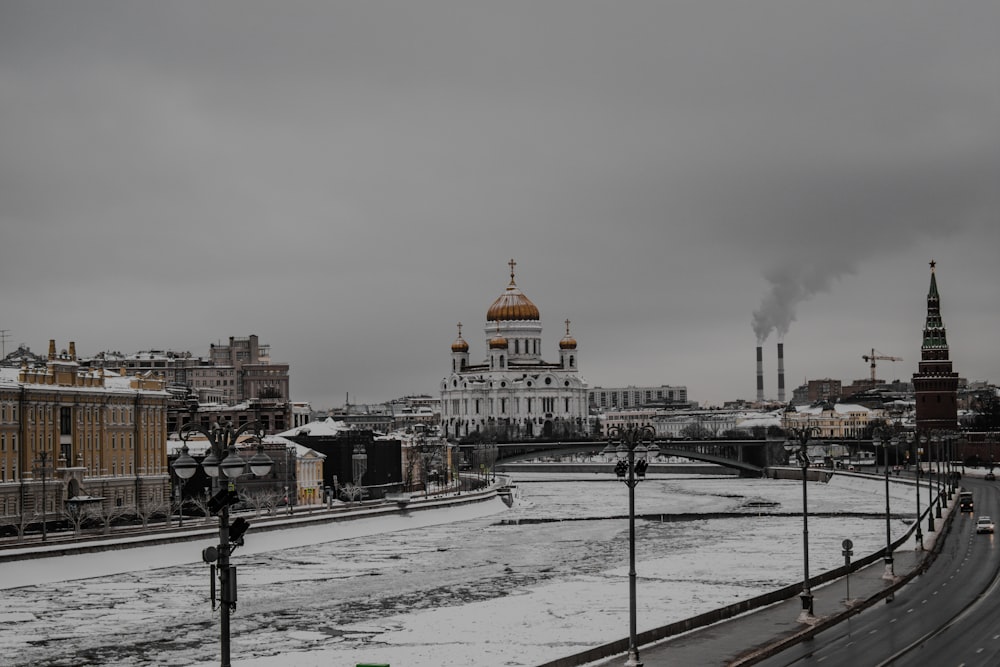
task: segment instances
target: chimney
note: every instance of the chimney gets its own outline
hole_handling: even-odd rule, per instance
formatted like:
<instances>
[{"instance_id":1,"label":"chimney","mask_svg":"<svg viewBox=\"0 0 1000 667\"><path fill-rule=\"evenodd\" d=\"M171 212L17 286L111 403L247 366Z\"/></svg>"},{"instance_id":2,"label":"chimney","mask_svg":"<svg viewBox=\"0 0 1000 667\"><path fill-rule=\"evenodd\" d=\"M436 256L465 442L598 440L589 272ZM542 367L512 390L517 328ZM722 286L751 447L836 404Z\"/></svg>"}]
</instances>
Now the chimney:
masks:
<instances>
[{"instance_id":1,"label":"chimney","mask_svg":"<svg viewBox=\"0 0 1000 667\"><path fill-rule=\"evenodd\" d=\"M77 359L76 354L75 342L71 341L69 343L69 355L71 360L74 361Z\"/></svg>"},{"instance_id":2,"label":"chimney","mask_svg":"<svg viewBox=\"0 0 1000 667\"><path fill-rule=\"evenodd\" d=\"M783 343L778 341L777 346L777 358L778 380L778 402L785 403L785 383L784 366Z\"/></svg>"},{"instance_id":3,"label":"chimney","mask_svg":"<svg viewBox=\"0 0 1000 667\"><path fill-rule=\"evenodd\" d=\"M762 346L758 345L756 350L757 362L756 372L757 376L757 402L764 402L764 387L763 364L763 357Z\"/></svg>"}]
</instances>

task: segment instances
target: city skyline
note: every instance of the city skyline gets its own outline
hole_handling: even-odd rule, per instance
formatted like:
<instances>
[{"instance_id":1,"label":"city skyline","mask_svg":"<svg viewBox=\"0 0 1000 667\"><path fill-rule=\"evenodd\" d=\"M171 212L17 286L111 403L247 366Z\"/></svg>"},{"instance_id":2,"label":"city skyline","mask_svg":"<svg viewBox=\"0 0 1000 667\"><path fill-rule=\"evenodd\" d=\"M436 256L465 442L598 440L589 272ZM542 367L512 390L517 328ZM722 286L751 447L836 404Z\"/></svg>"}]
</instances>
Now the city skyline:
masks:
<instances>
[{"instance_id":1,"label":"city skyline","mask_svg":"<svg viewBox=\"0 0 1000 667\"><path fill-rule=\"evenodd\" d=\"M516 260L516 282L541 311L543 359L556 361L567 318L578 344L580 375L592 386L681 385L702 405L756 396L755 347L763 337L765 397L777 397L776 342L784 341L787 396L807 378L866 379L871 349L903 360L878 362L879 378L909 380L918 367L931 259L936 261L942 313L955 371L968 380L1000 380L1000 358L992 341L1000 325L1000 267L993 256L1000 245L1000 92L994 84L1000 6L982 0L943 11L933 2L891 0L876 7L856 0L813 7L790 2L603 5L594 1L531 4L242 2L129 4L109 0L76 5L13 1L0 9L0 110L6 122L0 140L0 278L5 286L0 315L7 353L23 343L42 354L50 338L87 356L106 350L174 349L208 357L209 344L255 333L290 370L290 396L321 409L439 391L460 321L474 361L486 358L486 310L509 282L507 261Z\"/></svg>"}]
</instances>

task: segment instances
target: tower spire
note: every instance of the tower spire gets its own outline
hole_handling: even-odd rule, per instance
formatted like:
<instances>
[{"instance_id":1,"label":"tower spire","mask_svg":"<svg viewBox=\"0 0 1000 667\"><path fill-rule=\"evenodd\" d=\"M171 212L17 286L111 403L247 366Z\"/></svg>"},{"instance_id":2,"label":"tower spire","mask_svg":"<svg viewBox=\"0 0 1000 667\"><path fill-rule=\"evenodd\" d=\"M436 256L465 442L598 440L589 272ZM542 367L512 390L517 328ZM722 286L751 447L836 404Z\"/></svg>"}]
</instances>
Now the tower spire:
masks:
<instances>
[{"instance_id":1,"label":"tower spire","mask_svg":"<svg viewBox=\"0 0 1000 667\"><path fill-rule=\"evenodd\" d=\"M929 262L931 273L930 284L927 296L927 308L920 359L917 370L912 379L916 396L916 419L918 430L954 430L957 426L957 401L958 373L953 371L946 334L940 309L940 297L936 280L936 261Z\"/></svg>"}]
</instances>

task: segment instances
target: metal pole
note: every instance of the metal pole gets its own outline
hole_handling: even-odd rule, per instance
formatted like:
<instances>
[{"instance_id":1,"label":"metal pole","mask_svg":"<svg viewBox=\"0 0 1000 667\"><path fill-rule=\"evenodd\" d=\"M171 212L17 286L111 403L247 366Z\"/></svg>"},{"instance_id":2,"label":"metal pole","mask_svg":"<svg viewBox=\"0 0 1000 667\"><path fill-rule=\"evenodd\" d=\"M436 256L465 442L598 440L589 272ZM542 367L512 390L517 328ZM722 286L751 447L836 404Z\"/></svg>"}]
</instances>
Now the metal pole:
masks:
<instances>
[{"instance_id":1,"label":"metal pole","mask_svg":"<svg viewBox=\"0 0 1000 667\"><path fill-rule=\"evenodd\" d=\"M885 570L883 578L891 580L895 578L894 574L890 519L889 471L888 450L888 440L883 440L884 462L885 472L884 470L886 509L886 547L884 560L885 564ZM889 602L893 600L893 594L890 592L885 601Z\"/></svg>"},{"instance_id":2,"label":"metal pole","mask_svg":"<svg viewBox=\"0 0 1000 667\"><path fill-rule=\"evenodd\" d=\"M936 477L937 481L936 488L936 518L942 518L942 508L944 497L944 488L942 476L941 454L943 449L941 439L939 439L935 442L936 454Z\"/></svg>"},{"instance_id":3,"label":"metal pole","mask_svg":"<svg viewBox=\"0 0 1000 667\"><path fill-rule=\"evenodd\" d=\"M913 443L914 459L916 463L916 472L915 476L916 482L916 538L920 549L923 550L923 536L921 527L920 510L920 489L919 485L920 479L920 468L919 447L920 439L919 432L915 432Z\"/></svg>"},{"instance_id":4,"label":"metal pole","mask_svg":"<svg viewBox=\"0 0 1000 667\"><path fill-rule=\"evenodd\" d=\"M933 450L932 438L929 438L925 448L927 457L927 484L928 496L927 503L928 525L927 532L935 532L934 521L934 480L932 454Z\"/></svg>"},{"instance_id":5,"label":"metal pole","mask_svg":"<svg viewBox=\"0 0 1000 667\"><path fill-rule=\"evenodd\" d=\"M802 445L803 453L802 471L803 491L803 548L804 578L803 589L801 594L802 610L802 616L813 616L813 597L810 590L809 573L808 525L807 482L807 477L808 459L805 453L805 440ZM808 437L806 433L805 439L806 441Z\"/></svg>"},{"instance_id":6,"label":"metal pole","mask_svg":"<svg viewBox=\"0 0 1000 667\"><path fill-rule=\"evenodd\" d=\"M42 463L41 471L42 479L42 540L47 541L47 507L46 468L48 456L48 451L41 451L40 456Z\"/></svg>"},{"instance_id":7,"label":"metal pole","mask_svg":"<svg viewBox=\"0 0 1000 667\"><path fill-rule=\"evenodd\" d=\"M229 533L229 513L228 506L224 506L221 511L219 522L219 539L218 574L220 582L220 641L221 667L231 667L230 652L230 617L232 592L230 588Z\"/></svg>"},{"instance_id":8,"label":"metal pole","mask_svg":"<svg viewBox=\"0 0 1000 667\"><path fill-rule=\"evenodd\" d=\"M625 663L626 667L641 667L642 663L639 660L639 654L636 642L637 627L636 584L637 575L635 565L635 513L634 490L637 483L635 477L634 465L635 441L630 438L628 444L628 476L627 485L629 489L629 585L630 607L630 630L628 659Z\"/></svg>"}]
</instances>

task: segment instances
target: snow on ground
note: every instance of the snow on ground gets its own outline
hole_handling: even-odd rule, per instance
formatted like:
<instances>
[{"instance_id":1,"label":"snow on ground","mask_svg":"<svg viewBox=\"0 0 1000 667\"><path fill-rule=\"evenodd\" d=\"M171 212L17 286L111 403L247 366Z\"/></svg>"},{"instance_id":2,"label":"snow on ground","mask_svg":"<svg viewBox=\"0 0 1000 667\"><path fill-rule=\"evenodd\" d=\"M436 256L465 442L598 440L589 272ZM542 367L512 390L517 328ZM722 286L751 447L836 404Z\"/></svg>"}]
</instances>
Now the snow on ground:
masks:
<instances>
[{"instance_id":1,"label":"snow on ground","mask_svg":"<svg viewBox=\"0 0 1000 667\"><path fill-rule=\"evenodd\" d=\"M385 663L397 666L461 665L498 666L533 665L626 636L628 626L627 487L611 479L525 475L516 480L522 501L509 510L501 503L316 527L247 535L247 548L236 551L240 601L232 620L233 661L247 667L295 664L299 667ZM202 544L194 543L102 553L104 570L117 573L63 581L78 571L76 557L35 561L29 585L8 589L0 605L0 645L8 665L212 665L218 663L218 619L207 600L209 568L198 560ZM802 577L802 483L795 481L659 476L636 487L636 513L652 517L637 522L638 618L641 631L797 582ZM829 484L809 483L809 512L842 512L841 517L810 516L810 566L813 574L842 565L841 540L851 538L858 556L879 550L885 542L884 486L840 474ZM892 487L893 535L902 534L915 511L912 486ZM173 564L148 569L154 550L176 551ZM741 516L711 519L672 516L729 512ZM423 514L438 515L418 525L411 521ZM2 572L6 587L17 576Z\"/></svg>"}]
</instances>

